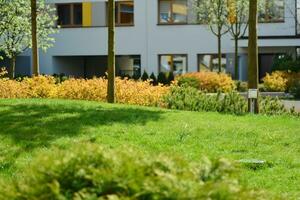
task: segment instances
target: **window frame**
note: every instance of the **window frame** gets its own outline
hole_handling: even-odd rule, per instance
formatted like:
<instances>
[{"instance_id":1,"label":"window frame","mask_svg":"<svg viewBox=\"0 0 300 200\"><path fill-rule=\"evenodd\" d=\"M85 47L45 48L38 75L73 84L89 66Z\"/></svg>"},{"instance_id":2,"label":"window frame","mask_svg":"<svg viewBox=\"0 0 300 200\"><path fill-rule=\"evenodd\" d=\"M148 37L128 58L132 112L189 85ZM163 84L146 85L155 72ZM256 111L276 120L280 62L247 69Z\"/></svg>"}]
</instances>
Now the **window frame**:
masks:
<instances>
[{"instance_id":1,"label":"window frame","mask_svg":"<svg viewBox=\"0 0 300 200\"><path fill-rule=\"evenodd\" d=\"M260 20L258 17L258 23L262 24L269 23L285 23L285 19L286 9L285 11L286 7L286 3L285 0L281 0L283 1L283 19L280 19L276 20L272 19L266 20L267 16L270 16L268 12L264 13L266 14L266 18L265 16L264 20ZM267 5L267 3L264 9L267 11L268 10ZM270 0L266 0L266 2L268 1Z\"/></svg>"},{"instance_id":2,"label":"window frame","mask_svg":"<svg viewBox=\"0 0 300 200\"><path fill-rule=\"evenodd\" d=\"M182 56L186 58L186 71L187 73L189 69L188 64L188 54L171 54L165 53L167 54L158 54L158 73L159 73L163 72L161 70L161 57L164 56L171 56L172 58L172 66L174 62L174 56ZM174 73L174 70L169 71Z\"/></svg>"},{"instance_id":3,"label":"window frame","mask_svg":"<svg viewBox=\"0 0 300 200\"><path fill-rule=\"evenodd\" d=\"M200 72L201 72L200 61L200 56L207 56L205 55L214 56L218 56L218 53L199 53L201 54L197 54L197 71ZM225 69L225 73L227 70L227 66L228 68L227 63L227 55L226 53L222 53L222 58L225 58L226 60ZM211 71L210 69L209 71Z\"/></svg>"},{"instance_id":4,"label":"window frame","mask_svg":"<svg viewBox=\"0 0 300 200\"><path fill-rule=\"evenodd\" d=\"M115 4L115 10L118 6L118 10L117 17L115 19L115 26L118 27L134 26L135 24L135 5L134 0L129 0L125 1L116 1ZM133 3L133 23L120 23L121 19L121 15L120 8L119 5L123 3ZM108 2L106 2L106 28L108 25Z\"/></svg>"},{"instance_id":5,"label":"window frame","mask_svg":"<svg viewBox=\"0 0 300 200\"><path fill-rule=\"evenodd\" d=\"M157 3L158 1L158 6L157 10L158 10L157 16L158 20L158 25L186 25L190 24L188 22L188 13L186 17L186 22L174 22L173 15L173 4L175 0L158 0ZM161 22L161 18L160 15L161 11L161 7L160 6L163 1L167 2L171 2L169 4L171 15L171 21L169 22ZM185 4L188 10L188 0L184 0L186 1L186 4Z\"/></svg>"},{"instance_id":6,"label":"window frame","mask_svg":"<svg viewBox=\"0 0 300 200\"><path fill-rule=\"evenodd\" d=\"M61 25L57 23L57 25L63 28L83 27L83 26L82 22L81 24L74 24L74 5L81 5L82 8L82 3L78 2L79 3L57 3L55 4L56 8L56 12L58 17L58 6L62 5L66 5L70 7L70 24L65 25ZM58 23L58 18L57 21Z\"/></svg>"}]
</instances>

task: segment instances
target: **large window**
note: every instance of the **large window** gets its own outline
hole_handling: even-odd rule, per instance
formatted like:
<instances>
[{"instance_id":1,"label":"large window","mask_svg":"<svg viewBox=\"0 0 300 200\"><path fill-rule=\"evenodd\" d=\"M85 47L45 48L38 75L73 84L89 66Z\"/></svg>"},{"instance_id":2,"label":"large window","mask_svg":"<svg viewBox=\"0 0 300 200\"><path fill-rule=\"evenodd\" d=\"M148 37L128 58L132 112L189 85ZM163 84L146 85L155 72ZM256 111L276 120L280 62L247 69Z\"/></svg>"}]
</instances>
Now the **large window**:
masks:
<instances>
[{"instance_id":1,"label":"large window","mask_svg":"<svg viewBox=\"0 0 300 200\"><path fill-rule=\"evenodd\" d=\"M134 5L133 1L126 1L122 2L116 2L116 11L115 13L116 17L116 25L133 25L134 23Z\"/></svg>"},{"instance_id":2,"label":"large window","mask_svg":"<svg viewBox=\"0 0 300 200\"><path fill-rule=\"evenodd\" d=\"M176 75L183 74L187 72L187 55L159 55L159 72L165 72L163 73L173 72L175 76Z\"/></svg>"},{"instance_id":3,"label":"large window","mask_svg":"<svg viewBox=\"0 0 300 200\"><path fill-rule=\"evenodd\" d=\"M284 22L285 8L285 4L284 0L265 0L263 1L262 2L262 6L259 13L259 22Z\"/></svg>"},{"instance_id":4,"label":"large window","mask_svg":"<svg viewBox=\"0 0 300 200\"><path fill-rule=\"evenodd\" d=\"M218 54L201 54L199 55L198 56L198 70L201 71L213 71L217 72L219 71L218 62ZM222 66L222 72L225 72L226 70L226 66L227 62L226 55L224 54L222 54L221 64Z\"/></svg>"},{"instance_id":5,"label":"large window","mask_svg":"<svg viewBox=\"0 0 300 200\"><path fill-rule=\"evenodd\" d=\"M159 23L162 24L183 24L187 23L188 13L187 0L158 0L159 6Z\"/></svg>"},{"instance_id":6,"label":"large window","mask_svg":"<svg viewBox=\"0 0 300 200\"><path fill-rule=\"evenodd\" d=\"M58 19L57 21L58 25L59 25L63 27L74 26L82 26L82 4L80 3L76 3L72 4L57 4L57 11Z\"/></svg>"},{"instance_id":7,"label":"large window","mask_svg":"<svg viewBox=\"0 0 300 200\"><path fill-rule=\"evenodd\" d=\"M296 12L297 14L297 34L300 35L300 0L297 0Z\"/></svg>"},{"instance_id":8,"label":"large window","mask_svg":"<svg viewBox=\"0 0 300 200\"><path fill-rule=\"evenodd\" d=\"M122 56L116 56L116 62L117 74L120 76L141 77L141 60L139 55L130 55L126 56L124 55Z\"/></svg>"}]
</instances>

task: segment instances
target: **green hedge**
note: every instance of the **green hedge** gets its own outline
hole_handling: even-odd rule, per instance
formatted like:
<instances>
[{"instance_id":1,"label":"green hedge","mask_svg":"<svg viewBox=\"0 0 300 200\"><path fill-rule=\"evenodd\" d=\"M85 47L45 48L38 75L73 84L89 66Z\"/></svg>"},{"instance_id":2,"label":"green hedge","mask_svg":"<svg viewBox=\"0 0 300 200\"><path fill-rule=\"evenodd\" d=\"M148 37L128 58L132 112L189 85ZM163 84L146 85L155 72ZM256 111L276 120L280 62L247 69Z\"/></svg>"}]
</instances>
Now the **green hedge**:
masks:
<instances>
[{"instance_id":1,"label":"green hedge","mask_svg":"<svg viewBox=\"0 0 300 200\"><path fill-rule=\"evenodd\" d=\"M164 97L164 102L168 109L173 109L193 111L204 111L226 113L239 115L248 113L248 104L247 100L238 93L233 91L233 92L226 93L208 94L198 90L198 89L184 85L180 87L174 85L168 94ZM293 110L286 110L282 102L278 98L264 97L259 97L260 113L267 115L288 115L299 116L300 113L295 112L294 108Z\"/></svg>"},{"instance_id":2,"label":"green hedge","mask_svg":"<svg viewBox=\"0 0 300 200\"><path fill-rule=\"evenodd\" d=\"M79 200L116 200L121 199L125 200L134 199L138 200L183 199L216 199L220 200L235 199L263 199L263 196L254 191L247 190L239 184L234 175L235 171L235 167L230 163L223 159L213 162L204 158L201 164L191 163L183 159L160 156L151 156L125 147L118 150L112 150L100 147L95 144L78 144L71 147L67 150L53 150L52 153L45 153L39 156L23 173L24 178L16 179L11 183L0 186L0 199L57 200L65 200L70 199Z\"/></svg>"}]
</instances>

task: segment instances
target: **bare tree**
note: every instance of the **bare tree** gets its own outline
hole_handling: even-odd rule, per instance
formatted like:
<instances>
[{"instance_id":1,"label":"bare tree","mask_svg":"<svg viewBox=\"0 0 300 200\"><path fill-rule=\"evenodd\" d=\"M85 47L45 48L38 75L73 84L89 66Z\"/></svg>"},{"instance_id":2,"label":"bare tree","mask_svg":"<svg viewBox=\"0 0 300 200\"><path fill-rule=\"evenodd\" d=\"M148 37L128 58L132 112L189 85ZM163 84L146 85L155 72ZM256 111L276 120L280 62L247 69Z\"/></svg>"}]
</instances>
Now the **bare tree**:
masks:
<instances>
[{"instance_id":1,"label":"bare tree","mask_svg":"<svg viewBox=\"0 0 300 200\"><path fill-rule=\"evenodd\" d=\"M249 30L248 51L248 85L250 89L258 89L258 55L257 36L257 23L258 19L257 15L258 5L257 0L250 0L249 11ZM259 109L258 100L256 99L254 103L255 110L255 114L259 112ZM250 101L249 103L249 112L250 110Z\"/></svg>"},{"instance_id":2,"label":"bare tree","mask_svg":"<svg viewBox=\"0 0 300 200\"><path fill-rule=\"evenodd\" d=\"M115 103L116 99L115 94L115 0L109 0L108 3L108 80L107 97L107 101L110 103Z\"/></svg>"},{"instance_id":3,"label":"bare tree","mask_svg":"<svg viewBox=\"0 0 300 200\"><path fill-rule=\"evenodd\" d=\"M238 50L239 46L238 44L241 37L245 36L248 27L249 11L249 0L229 0L229 18L228 16L229 22L229 31L234 40L235 45L235 56L234 61L235 65L234 76L237 81L239 78L239 52Z\"/></svg>"},{"instance_id":4,"label":"bare tree","mask_svg":"<svg viewBox=\"0 0 300 200\"><path fill-rule=\"evenodd\" d=\"M195 10L198 14L198 18L200 23L204 23L209 25L209 28L212 33L217 37L218 43L218 71L221 72L222 70L222 37L229 32L228 23L228 10L229 12L228 4L228 0L194 0L194 6Z\"/></svg>"},{"instance_id":5,"label":"bare tree","mask_svg":"<svg viewBox=\"0 0 300 200\"><path fill-rule=\"evenodd\" d=\"M38 53L37 36L37 4L36 0L31 0L31 19L32 43L32 69L33 75L38 76L39 74L39 60Z\"/></svg>"}]
</instances>

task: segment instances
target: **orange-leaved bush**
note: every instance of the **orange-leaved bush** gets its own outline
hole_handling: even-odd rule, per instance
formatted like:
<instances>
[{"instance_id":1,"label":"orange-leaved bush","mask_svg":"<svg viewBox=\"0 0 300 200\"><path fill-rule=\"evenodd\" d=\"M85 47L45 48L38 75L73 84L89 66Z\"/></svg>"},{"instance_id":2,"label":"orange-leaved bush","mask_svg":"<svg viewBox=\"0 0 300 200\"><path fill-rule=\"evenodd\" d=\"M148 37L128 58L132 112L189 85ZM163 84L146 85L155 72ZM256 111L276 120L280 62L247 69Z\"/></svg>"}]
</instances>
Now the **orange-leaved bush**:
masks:
<instances>
[{"instance_id":1,"label":"orange-leaved bush","mask_svg":"<svg viewBox=\"0 0 300 200\"><path fill-rule=\"evenodd\" d=\"M155 86L151 85L150 82L146 82L124 79L116 78L116 99L118 103L148 106L155 106L162 105L162 98L169 90L169 88L161 85ZM68 99L80 99L87 100L106 101L107 89L107 80L103 78L95 78L90 80L82 79L70 79L61 83L58 87L58 97Z\"/></svg>"},{"instance_id":2,"label":"orange-leaved bush","mask_svg":"<svg viewBox=\"0 0 300 200\"><path fill-rule=\"evenodd\" d=\"M7 79L1 79L0 77L0 98L27 98L28 91L24 84L21 82L16 81Z\"/></svg>"},{"instance_id":3,"label":"orange-leaved bush","mask_svg":"<svg viewBox=\"0 0 300 200\"><path fill-rule=\"evenodd\" d=\"M300 73L289 72L283 71L275 71L270 74L266 73L268 74L262 79L263 81L264 88L268 91L273 92L282 92L289 91L290 88L294 86L298 79L299 81L300 79Z\"/></svg>"},{"instance_id":4,"label":"orange-leaved bush","mask_svg":"<svg viewBox=\"0 0 300 200\"><path fill-rule=\"evenodd\" d=\"M234 82L230 76L224 73L208 72L204 71L206 72L200 72L188 73L178 77L189 77L198 79L199 83L199 89L206 92L212 92L210 93L219 92L229 92L235 89L235 87L236 87Z\"/></svg>"},{"instance_id":5,"label":"orange-leaved bush","mask_svg":"<svg viewBox=\"0 0 300 200\"><path fill-rule=\"evenodd\" d=\"M25 78L22 82L22 83L26 88L27 96L25 97L34 98L56 98L57 96L57 87L55 84L56 81L54 77L50 76L35 76L31 78Z\"/></svg>"},{"instance_id":6,"label":"orange-leaved bush","mask_svg":"<svg viewBox=\"0 0 300 200\"><path fill-rule=\"evenodd\" d=\"M72 78L57 85L55 78L51 76L36 76L32 78L25 78L24 80L20 81L5 79L0 79L0 98L54 98L73 99L86 100L101 101L105 102L107 93L107 79L102 78L84 79L76 79ZM169 87L160 85L156 86L151 85L150 81L144 81L146 82L117 78L116 79L116 99L118 103L148 106L163 106L163 96L169 91Z\"/></svg>"}]
</instances>

